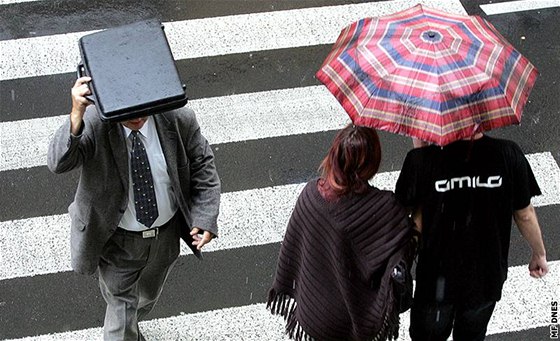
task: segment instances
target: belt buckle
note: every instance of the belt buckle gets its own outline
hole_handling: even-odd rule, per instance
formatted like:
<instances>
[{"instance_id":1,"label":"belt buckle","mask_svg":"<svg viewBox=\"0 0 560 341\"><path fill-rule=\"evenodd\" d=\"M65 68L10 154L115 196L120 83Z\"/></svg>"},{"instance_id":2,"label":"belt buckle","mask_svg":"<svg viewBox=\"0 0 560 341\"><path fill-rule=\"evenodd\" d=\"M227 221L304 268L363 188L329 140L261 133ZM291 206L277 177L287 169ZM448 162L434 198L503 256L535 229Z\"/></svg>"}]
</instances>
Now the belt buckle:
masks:
<instances>
[{"instance_id":1,"label":"belt buckle","mask_svg":"<svg viewBox=\"0 0 560 341\"><path fill-rule=\"evenodd\" d=\"M142 232L142 236L144 239L157 237L158 233L158 228L154 228L152 229L146 230Z\"/></svg>"}]
</instances>

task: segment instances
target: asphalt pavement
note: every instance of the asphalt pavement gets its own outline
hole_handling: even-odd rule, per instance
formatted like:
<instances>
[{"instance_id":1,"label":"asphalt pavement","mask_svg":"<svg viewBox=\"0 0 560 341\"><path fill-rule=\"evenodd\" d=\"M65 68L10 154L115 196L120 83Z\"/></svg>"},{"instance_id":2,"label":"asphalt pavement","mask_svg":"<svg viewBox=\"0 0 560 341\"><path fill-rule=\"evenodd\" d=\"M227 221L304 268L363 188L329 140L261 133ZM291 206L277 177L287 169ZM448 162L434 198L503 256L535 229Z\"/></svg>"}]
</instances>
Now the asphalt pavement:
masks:
<instances>
[{"instance_id":1,"label":"asphalt pavement","mask_svg":"<svg viewBox=\"0 0 560 341\"><path fill-rule=\"evenodd\" d=\"M344 112L314 76L343 25L361 17L386 14L415 5L417 1L285 0L189 0L185 1L115 0L83 1L71 0L0 0L0 339L57 340L99 340L105 305L100 295L96 276L81 276L70 271L67 208L74 195L79 174L53 175L46 167L46 144L70 110L70 89L76 77L75 67L79 58L77 40L82 34L154 17L164 23L182 80L186 83L189 100L214 151L223 191L220 225L222 235L210 245L202 263L184 249L178 263L170 276L158 305L142 327L147 338L161 340L284 340L282 320L271 316L264 307L285 225L302 184L317 175L317 168L337 130L348 122ZM502 128L488 134L516 141L530 160L544 195L535 201L552 271L544 280L531 280L526 269L530 254L529 248L514 226L509 257L510 274L503 297L489 326L488 340L549 340L554 329L551 306L560 299L560 233L560 166L560 85L557 78L560 65L560 1L516 1L427 0L423 3L458 13L478 14L489 20L540 72L519 126ZM382 132L383 159L376 185L391 190L410 143L408 138ZM512 10L521 4L533 5L546 2L548 8ZM408 315L404 315L400 340L408 340L406 329ZM482 8L499 11L488 15Z\"/></svg>"}]
</instances>

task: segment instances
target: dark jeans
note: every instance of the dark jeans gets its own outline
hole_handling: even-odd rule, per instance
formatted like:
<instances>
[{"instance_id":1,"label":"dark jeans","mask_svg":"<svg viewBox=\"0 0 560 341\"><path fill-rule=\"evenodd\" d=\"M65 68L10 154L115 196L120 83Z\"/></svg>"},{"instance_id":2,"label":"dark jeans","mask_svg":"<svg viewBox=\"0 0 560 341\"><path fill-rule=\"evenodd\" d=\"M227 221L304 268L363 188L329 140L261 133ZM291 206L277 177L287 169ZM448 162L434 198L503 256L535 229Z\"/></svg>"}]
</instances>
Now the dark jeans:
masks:
<instances>
[{"instance_id":1,"label":"dark jeans","mask_svg":"<svg viewBox=\"0 0 560 341\"><path fill-rule=\"evenodd\" d=\"M442 341L447 340L453 328L453 341L475 341L484 340L488 324L494 310L496 302L488 302L475 306L466 307L462 305L429 303L419 302L415 301L411 310L410 334L413 341Z\"/></svg>"}]
</instances>

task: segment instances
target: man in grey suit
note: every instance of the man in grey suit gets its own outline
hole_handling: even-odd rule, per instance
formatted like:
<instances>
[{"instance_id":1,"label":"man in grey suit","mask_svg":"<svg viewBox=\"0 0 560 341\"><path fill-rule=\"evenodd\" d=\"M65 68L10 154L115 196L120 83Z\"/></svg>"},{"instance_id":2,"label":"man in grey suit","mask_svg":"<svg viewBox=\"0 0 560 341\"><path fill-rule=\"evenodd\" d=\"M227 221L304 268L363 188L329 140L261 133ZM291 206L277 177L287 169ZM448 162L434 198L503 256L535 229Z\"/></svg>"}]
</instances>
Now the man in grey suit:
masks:
<instances>
[{"instance_id":1,"label":"man in grey suit","mask_svg":"<svg viewBox=\"0 0 560 341\"><path fill-rule=\"evenodd\" d=\"M71 257L73 269L78 273L92 274L98 269L101 292L107 304L104 327L104 340L144 340L138 328L138 321L151 311L160 296L165 281L179 254L179 240L182 235L195 255L200 258L202 247L217 235L217 221L220 198L220 183L214 163L214 156L206 139L202 135L193 111L185 108L151 116L114 123L102 122L94 107L85 97L90 93L87 83L92 80L88 77L80 77L72 89L72 110L69 117L57 131L49 145L48 166L52 172L63 173L81 167L80 179L75 197L68 210L71 220ZM139 176L130 159L138 150L142 152L150 173ZM139 177L149 190L150 213L138 204Z\"/></svg>"}]
</instances>

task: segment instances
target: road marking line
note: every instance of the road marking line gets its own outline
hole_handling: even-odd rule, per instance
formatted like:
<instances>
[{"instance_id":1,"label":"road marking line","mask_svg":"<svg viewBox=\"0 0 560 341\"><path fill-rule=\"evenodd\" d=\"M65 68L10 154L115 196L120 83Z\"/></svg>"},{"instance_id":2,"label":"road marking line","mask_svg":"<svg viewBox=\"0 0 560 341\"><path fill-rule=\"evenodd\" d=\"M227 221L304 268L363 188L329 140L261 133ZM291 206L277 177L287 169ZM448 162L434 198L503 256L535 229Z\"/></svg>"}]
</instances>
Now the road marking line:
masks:
<instances>
[{"instance_id":1,"label":"road marking line","mask_svg":"<svg viewBox=\"0 0 560 341\"><path fill-rule=\"evenodd\" d=\"M193 100L187 105L194 110L204 135L212 145L240 141L291 135L312 133L339 129L351 121L342 107L323 85L277 90ZM33 167L46 165L46 158L49 143L54 133L68 116L68 115L7 122L0 122L0 171Z\"/></svg>"},{"instance_id":2,"label":"road marking line","mask_svg":"<svg viewBox=\"0 0 560 341\"><path fill-rule=\"evenodd\" d=\"M271 314L265 307L264 303L256 304L189 314L182 314L172 317L149 320L140 323L142 333L147 339L162 340L237 340L241 338L248 341L265 340L289 340L284 333L284 322L282 318ZM531 278L528 273L527 265L510 267L508 277L504 287L502 300L498 303L488 327L487 335L496 334L548 326L550 322L550 300L558 298L553 286L560 281L560 261L549 262L550 273L544 277L545 282ZM20 341L49 341L102 340L102 327L81 330L16 339ZM399 341L409 341L409 310L400 316ZM212 328L192 328L204 324L208 321L213 321Z\"/></svg>"},{"instance_id":3,"label":"road marking line","mask_svg":"<svg viewBox=\"0 0 560 341\"><path fill-rule=\"evenodd\" d=\"M167 334L170 339L183 339L190 331L188 326L204 324L209 319L220 321L215 329L196 332L196 336L201 336L201 340L211 339L236 340L243 336L250 340L268 339L284 340L282 320L269 314L262 304L232 308L179 316L172 318L142 322L142 326L146 328L146 337L158 339ZM558 292L551 292L551 287L560 280L558 276L558 262L550 262L551 274L547 277L545 282L529 282L527 273L526 266L511 268L509 278L504 289L504 299L498 305L489 329L489 334L528 329L549 324L549 300L543 302L542 297L558 298ZM44 335L36 338L25 338L25 340L65 340L88 339L93 335L101 340L101 328L94 328L88 330L57 334ZM557 173L558 166L553 159L544 160L545 164L554 163L553 177L543 173L549 183L556 187L552 192L542 196L550 199L548 204L555 204L558 200L558 183ZM64 235L59 235L51 240L39 241L37 245L43 245L48 248L47 243L52 242L51 247L60 244L60 240L66 240L68 230L63 230ZM402 322L399 340L408 340L408 317L405 313L401 318ZM0 70L0 80L5 79L26 77L30 73L22 69L20 73L11 71L14 78ZM0 0L0 5L35 0ZM61 214L57 225L68 225L68 218ZM4 241L2 234L4 223L0 222L0 246ZM8 60L9 54L0 52L0 60ZM52 218L57 216L45 217L43 221L56 224ZM394 180L399 172L393 172L387 175ZM43 230L48 225L37 225L32 228ZM548 7L560 6L559 1L542 1L556 4ZM55 130L61 122L51 121ZM74 69L75 64L70 63L68 67L69 72ZM59 258L68 256L68 252L62 252ZM4 251L0 255L0 262L3 262ZM442 1L443 6L449 7L448 2ZM519 1L516 3L527 3L531 1ZM5 47L0 42L0 51ZM5 132L0 128L0 137ZM0 154L4 146L0 143ZM75 49L75 43L76 39L70 50ZM56 56L50 60L56 63ZM536 157L537 162L542 162L540 158ZM45 156L34 153L40 158ZM540 205L548 201L543 199ZM509 298L514 298L513 305ZM186 54L186 58L194 58ZM3 166L0 162L0 171ZM84 337L75 337L80 334ZM46 72L49 74L58 72ZM30 263L22 266L30 266Z\"/></svg>"},{"instance_id":4,"label":"road marking line","mask_svg":"<svg viewBox=\"0 0 560 341\"><path fill-rule=\"evenodd\" d=\"M550 152L545 152L543 153L527 154L526 156L531 166L533 172L541 190L542 195L533 198L532 202L534 206L543 206L552 205L560 203L560 167Z\"/></svg>"},{"instance_id":5,"label":"road marking line","mask_svg":"<svg viewBox=\"0 0 560 341\"><path fill-rule=\"evenodd\" d=\"M305 183L287 185L232 192L222 194L219 220L220 236L204 248L207 252L280 242L298 196ZM70 220L67 214L55 215L0 222L0 280L66 271L71 270L70 263L69 236ZM527 155L544 195L532 199L535 207L560 204L560 169L550 152ZM382 189L393 190L400 171L378 173L374 178L373 184ZM247 233L248 228L258 226L260 233ZM187 247L182 243L182 255L187 253Z\"/></svg>"},{"instance_id":6,"label":"road marking line","mask_svg":"<svg viewBox=\"0 0 560 341\"><path fill-rule=\"evenodd\" d=\"M519 0L517 1L512 1L497 3L480 5L480 8L488 15L493 15L524 11L543 9L547 8L560 7L560 0L541 0L537 1L533 0Z\"/></svg>"},{"instance_id":7,"label":"road marking line","mask_svg":"<svg viewBox=\"0 0 560 341\"><path fill-rule=\"evenodd\" d=\"M30 2L41 1L39 0L0 0L0 5L5 5L10 4L21 3Z\"/></svg>"},{"instance_id":8,"label":"road marking line","mask_svg":"<svg viewBox=\"0 0 560 341\"><path fill-rule=\"evenodd\" d=\"M343 27L364 17L386 15L412 6L409 0L396 0L392 1L321 7L248 14L189 20L165 23L165 30L173 55L176 60L240 53L334 43ZM0 69L0 80L12 79L70 72L74 72L80 59L78 45L78 41L81 36L97 31L86 31L46 36L0 41L0 61L11 61ZM459 0L426 0L422 3L450 12L466 14Z\"/></svg>"}]
</instances>

